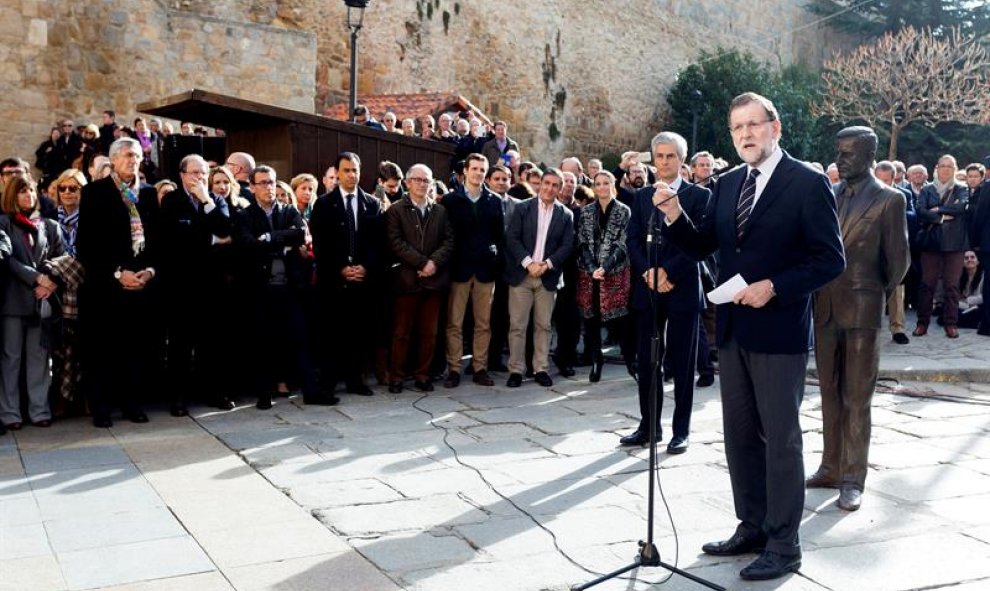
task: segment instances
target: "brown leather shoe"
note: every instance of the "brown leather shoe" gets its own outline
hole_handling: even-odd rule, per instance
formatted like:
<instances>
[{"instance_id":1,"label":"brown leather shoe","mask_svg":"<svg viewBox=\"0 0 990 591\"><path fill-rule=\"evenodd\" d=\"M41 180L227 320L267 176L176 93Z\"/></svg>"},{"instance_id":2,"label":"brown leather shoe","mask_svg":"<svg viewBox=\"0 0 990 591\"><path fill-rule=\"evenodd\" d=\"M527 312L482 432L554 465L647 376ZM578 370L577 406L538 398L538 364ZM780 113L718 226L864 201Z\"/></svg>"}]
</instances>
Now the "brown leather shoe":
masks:
<instances>
[{"instance_id":1,"label":"brown leather shoe","mask_svg":"<svg viewBox=\"0 0 990 591\"><path fill-rule=\"evenodd\" d=\"M927 333L927 329L928 329L927 325L922 324L918 324L912 334L915 336L925 336Z\"/></svg>"},{"instance_id":2,"label":"brown leather shoe","mask_svg":"<svg viewBox=\"0 0 990 591\"><path fill-rule=\"evenodd\" d=\"M833 479L828 477L823 469L819 468L813 475L808 478L805 483L806 488L838 488L840 483Z\"/></svg>"},{"instance_id":3,"label":"brown leather shoe","mask_svg":"<svg viewBox=\"0 0 990 591\"><path fill-rule=\"evenodd\" d=\"M485 369L482 369L475 372L473 378L473 382L479 385L485 386L487 387L494 386L494 381Z\"/></svg>"},{"instance_id":4,"label":"brown leather shoe","mask_svg":"<svg viewBox=\"0 0 990 591\"><path fill-rule=\"evenodd\" d=\"M945 333L948 338L958 338L959 334L958 330L956 326L945 326Z\"/></svg>"}]
</instances>

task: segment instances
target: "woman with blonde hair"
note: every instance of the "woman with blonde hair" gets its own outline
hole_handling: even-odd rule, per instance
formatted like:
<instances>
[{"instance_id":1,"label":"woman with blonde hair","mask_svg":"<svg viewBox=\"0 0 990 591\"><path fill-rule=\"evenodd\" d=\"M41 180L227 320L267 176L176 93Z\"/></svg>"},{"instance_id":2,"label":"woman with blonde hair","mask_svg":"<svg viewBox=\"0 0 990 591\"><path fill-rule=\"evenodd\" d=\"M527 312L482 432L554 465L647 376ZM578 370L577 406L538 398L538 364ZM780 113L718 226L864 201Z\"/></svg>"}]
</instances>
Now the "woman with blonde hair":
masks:
<instances>
[{"instance_id":1,"label":"woman with blonde hair","mask_svg":"<svg viewBox=\"0 0 990 591\"><path fill-rule=\"evenodd\" d=\"M50 260L52 272L64 287L61 300L62 307L61 336L53 351L53 378L59 395L55 402L54 414L59 417L66 413L66 406L81 400L79 393L81 375L78 351L79 341L78 312L78 289L83 277L83 268L75 257L75 244L78 225L80 198L82 189L87 183L85 176L78 169L67 169L53 182L58 210L58 220L62 227L67 255Z\"/></svg>"},{"instance_id":2,"label":"woman with blonde hair","mask_svg":"<svg viewBox=\"0 0 990 591\"><path fill-rule=\"evenodd\" d=\"M8 429L19 430L23 424L20 405L20 388L22 361L29 405L28 414L34 426L47 427L51 425L51 412L48 400L48 392L51 380L51 361L46 330L58 307L54 295L58 288L49 261L66 253L61 230L56 221L41 217L36 186L26 178L14 177L5 186L0 204L5 215L0 218L0 229L10 237L12 249L8 262L9 276L4 287L1 312L3 331L3 345L0 355L0 420Z\"/></svg>"},{"instance_id":3,"label":"woman with blonde hair","mask_svg":"<svg viewBox=\"0 0 990 591\"><path fill-rule=\"evenodd\" d=\"M297 203L296 198L291 186L284 181L276 181L276 201L291 206L299 212L299 207Z\"/></svg>"},{"instance_id":4,"label":"woman with blonde hair","mask_svg":"<svg viewBox=\"0 0 990 591\"><path fill-rule=\"evenodd\" d=\"M317 195L318 187L318 181L314 175L308 173L304 173L296 176L291 179L290 184L293 193L296 199L297 206L305 221L309 221Z\"/></svg>"}]
</instances>

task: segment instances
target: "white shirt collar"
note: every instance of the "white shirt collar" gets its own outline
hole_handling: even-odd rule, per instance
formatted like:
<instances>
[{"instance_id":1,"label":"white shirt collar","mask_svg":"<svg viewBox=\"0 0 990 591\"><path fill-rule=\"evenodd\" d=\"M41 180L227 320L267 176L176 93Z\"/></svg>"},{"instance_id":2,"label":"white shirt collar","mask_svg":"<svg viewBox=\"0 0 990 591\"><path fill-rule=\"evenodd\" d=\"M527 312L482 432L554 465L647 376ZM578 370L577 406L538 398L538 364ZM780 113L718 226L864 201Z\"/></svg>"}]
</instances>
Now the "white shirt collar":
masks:
<instances>
[{"instance_id":1,"label":"white shirt collar","mask_svg":"<svg viewBox=\"0 0 990 591\"><path fill-rule=\"evenodd\" d=\"M769 179L775 169L782 159L783 155L782 149L777 144L769 157L762 162L757 168L760 172L761 178ZM752 171L752 166L747 165L747 175Z\"/></svg>"}]
</instances>

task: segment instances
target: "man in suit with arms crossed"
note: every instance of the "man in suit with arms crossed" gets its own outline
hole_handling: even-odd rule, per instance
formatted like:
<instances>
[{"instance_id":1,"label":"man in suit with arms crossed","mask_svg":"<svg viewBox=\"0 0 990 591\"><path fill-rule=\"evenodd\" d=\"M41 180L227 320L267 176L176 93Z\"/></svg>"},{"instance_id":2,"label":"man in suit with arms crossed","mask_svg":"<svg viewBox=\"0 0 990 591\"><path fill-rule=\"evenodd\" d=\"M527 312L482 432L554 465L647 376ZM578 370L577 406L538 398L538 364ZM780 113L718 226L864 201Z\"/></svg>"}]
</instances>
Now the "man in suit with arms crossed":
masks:
<instances>
[{"instance_id":1,"label":"man in suit with arms crossed","mask_svg":"<svg viewBox=\"0 0 990 591\"><path fill-rule=\"evenodd\" d=\"M714 191L711 216L699 222L686 216L672 190L660 181L653 201L667 217L662 235L698 261L715 250L720 254L720 283L739 273L749 285L735 294L733 303L717 306L717 337L721 370L721 389L726 452L738 525L734 534L727 540L703 545L703 552L724 557L758 551L761 555L739 573L746 580L774 579L800 569L801 550L798 532L804 501L804 476L799 408L803 397L807 361L812 339L810 294L839 275L844 268L844 256L832 192L826 177L783 152L779 146L781 123L775 107L766 97L747 92L731 101L728 123L735 148L746 165L722 176Z\"/></svg>"},{"instance_id":2,"label":"man in suit with arms crossed","mask_svg":"<svg viewBox=\"0 0 990 591\"><path fill-rule=\"evenodd\" d=\"M904 197L899 191L881 184L870 171L877 149L877 136L869 127L848 127L838 133L836 163L842 180L835 188L840 225L848 267L838 278L817 291L814 296L815 348L822 398L824 449L820 468L806 482L808 488L841 488L838 507L851 512L859 508L866 475L871 422L870 405L878 374L879 356L879 337L887 295L899 285L910 263Z\"/></svg>"},{"instance_id":3,"label":"man in suit with arms crossed","mask_svg":"<svg viewBox=\"0 0 990 591\"><path fill-rule=\"evenodd\" d=\"M652 388L658 388L657 426L658 440L662 439L659 419L662 400L662 372L659 362L665 354L669 356L675 387L675 407L673 421L673 436L667 448L668 453L679 454L687 451L694 386L693 379L696 356L699 312L704 309L698 263L659 235L664 216L652 203L657 188L650 186L636 192L633 201L631 218L627 230L627 243L633 279L631 303L636 315L638 346L638 385L641 420L637 431L620 439L621 445L645 445L649 438L649 399ZM687 155L687 143L683 137L673 132L661 132L652 139L651 147L658 176L671 190L678 192L681 206L691 219L701 221L707 216L710 194L708 190L683 181L678 173ZM651 362L652 337L659 336L658 366Z\"/></svg>"}]
</instances>

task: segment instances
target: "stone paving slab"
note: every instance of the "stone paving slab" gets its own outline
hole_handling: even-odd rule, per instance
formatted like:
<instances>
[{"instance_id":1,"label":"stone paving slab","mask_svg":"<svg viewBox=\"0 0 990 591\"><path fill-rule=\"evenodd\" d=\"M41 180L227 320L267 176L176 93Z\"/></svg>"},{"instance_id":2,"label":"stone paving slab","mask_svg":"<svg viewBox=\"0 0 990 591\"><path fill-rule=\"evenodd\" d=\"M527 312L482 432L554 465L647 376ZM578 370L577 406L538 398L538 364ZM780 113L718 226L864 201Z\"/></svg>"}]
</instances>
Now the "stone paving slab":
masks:
<instances>
[{"instance_id":1,"label":"stone paving slab","mask_svg":"<svg viewBox=\"0 0 990 591\"><path fill-rule=\"evenodd\" d=\"M81 585L103 585L118 591L309 590L562 590L631 561L646 532L648 449L618 449L616 440L636 425L635 385L620 366L609 364L603 382L589 385L585 374L545 389L528 382L520 389L482 388L467 383L455 390L344 398L338 407L306 408L299 399L280 400L271 413L245 405L230 413L194 406L192 419L174 419L154 408L150 425L122 424L111 430L94 430L81 420L56 423L49 441L30 429L0 442L0 590L88 588ZM737 573L753 557L715 558L700 553L702 543L726 537L736 524L725 463L718 387L696 391L690 451L669 457L660 446L655 533L664 558L731 589L832 590L915 589L924 585L964 589L990 586L990 511L990 429L990 388L968 383L903 383L896 389L882 389L875 397L873 451L863 508L851 515L835 507L836 490L808 490L802 529L805 555L801 572L773 583L743 583ZM802 409L806 468L813 471L821 457L820 394L810 384ZM636 580L609 581L596 589L648 590L668 576L662 569L639 569ZM144 545L166 548L159 572L127 556ZM129 562L130 567L94 574L83 567L83 558ZM938 543L936 573L922 570L926 550ZM695 583L674 576L662 588L699 589ZM668 430L673 404L668 386L661 420ZM87 538L102 520L114 524ZM977 354L979 341L956 357ZM942 347L934 333L925 347ZM26 587L26 568L34 578Z\"/></svg>"}]
</instances>

